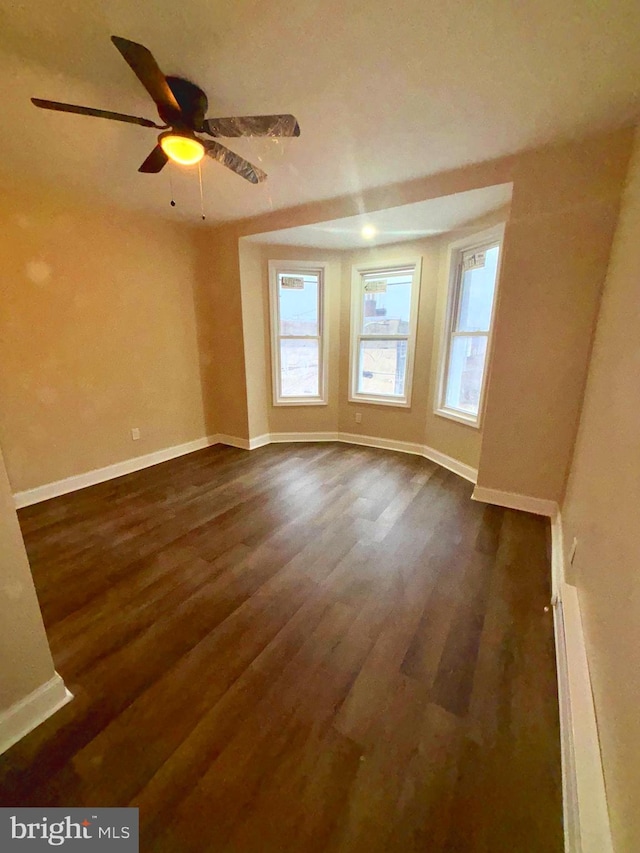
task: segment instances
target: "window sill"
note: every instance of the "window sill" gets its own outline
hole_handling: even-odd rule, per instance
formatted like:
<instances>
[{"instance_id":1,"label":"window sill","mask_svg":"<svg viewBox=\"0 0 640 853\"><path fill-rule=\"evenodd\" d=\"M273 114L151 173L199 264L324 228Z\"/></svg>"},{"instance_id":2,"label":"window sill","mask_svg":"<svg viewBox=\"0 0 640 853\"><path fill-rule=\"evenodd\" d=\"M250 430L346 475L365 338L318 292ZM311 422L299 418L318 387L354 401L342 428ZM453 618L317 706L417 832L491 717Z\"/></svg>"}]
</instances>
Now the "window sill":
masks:
<instances>
[{"instance_id":1,"label":"window sill","mask_svg":"<svg viewBox=\"0 0 640 853\"><path fill-rule=\"evenodd\" d=\"M435 409L434 412L437 416L452 420L475 429L480 429L480 417L466 416L461 413L443 409Z\"/></svg>"},{"instance_id":2,"label":"window sill","mask_svg":"<svg viewBox=\"0 0 640 853\"><path fill-rule=\"evenodd\" d=\"M316 406L327 406L329 401L320 399L293 398L291 399L274 400L272 403L273 406L282 407L293 406L297 407Z\"/></svg>"},{"instance_id":3,"label":"window sill","mask_svg":"<svg viewBox=\"0 0 640 853\"><path fill-rule=\"evenodd\" d=\"M375 397L363 395L352 395L349 396L349 402L368 405L378 405L405 408L410 408L411 405L409 400L402 398Z\"/></svg>"}]
</instances>

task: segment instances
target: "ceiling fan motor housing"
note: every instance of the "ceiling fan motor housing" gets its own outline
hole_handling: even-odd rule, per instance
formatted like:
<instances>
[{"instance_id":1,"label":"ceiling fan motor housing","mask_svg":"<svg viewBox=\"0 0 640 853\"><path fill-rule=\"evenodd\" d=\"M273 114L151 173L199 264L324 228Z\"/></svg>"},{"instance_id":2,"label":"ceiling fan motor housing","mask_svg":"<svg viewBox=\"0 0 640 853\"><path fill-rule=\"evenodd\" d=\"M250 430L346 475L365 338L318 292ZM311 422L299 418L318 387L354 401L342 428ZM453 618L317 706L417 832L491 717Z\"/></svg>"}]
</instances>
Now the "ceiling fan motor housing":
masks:
<instances>
[{"instance_id":1,"label":"ceiling fan motor housing","mask_svg":"<svg viewBox=\"0 0 640 853\"><path fill-rule=\"evenodd\" d=\"M168 114L165 110L159 109L160 116L168 124L175 126L185 125L192 130L203 132L204 128L204 120L208 110L208 99L203 90L191 81L178 77L167 76L166 80L182 111L181 121L176 121L176 116Z\"/></svg>"}]
</instances>

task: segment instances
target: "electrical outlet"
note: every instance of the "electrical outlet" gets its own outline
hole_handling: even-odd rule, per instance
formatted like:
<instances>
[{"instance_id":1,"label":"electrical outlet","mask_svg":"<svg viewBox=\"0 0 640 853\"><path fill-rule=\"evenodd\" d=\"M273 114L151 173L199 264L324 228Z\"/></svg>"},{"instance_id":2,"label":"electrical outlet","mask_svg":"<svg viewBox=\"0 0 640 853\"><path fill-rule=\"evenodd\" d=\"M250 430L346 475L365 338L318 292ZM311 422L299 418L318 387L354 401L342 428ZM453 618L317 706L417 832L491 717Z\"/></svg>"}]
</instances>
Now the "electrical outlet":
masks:
<instances>
[{"instance_id":1,"label":"electrical outlet","mask_svg":"<svg viewBox=\"0 0 640 853\"><path fill-rule=\"evenodd\" d=\"M355 415L355 422L359 424L362 422L362 413L358 412L356 412Z\"/></svg>"},{"instance_id":2,"label":"electrical outlet","mask_svg":"<svg viewBox=\"0 0 640 853\"><path fill-rule=\"evenodd\" d=\"M139 440L140 438L140 429L138 428L132 428L131 430L131 434L132 440Z\"/></svg>"},{"instance_id":3,"label":"electrical outlet","mask_svg":"<svg viewBox=\"0 0 640 853\"><path fill-rule=\"evenodd\" d=\"M571 565L573 564L576 552L578 541L576 537L574 537L570 550L569 555L569 562Z\"/></svg>"}]
</instances>

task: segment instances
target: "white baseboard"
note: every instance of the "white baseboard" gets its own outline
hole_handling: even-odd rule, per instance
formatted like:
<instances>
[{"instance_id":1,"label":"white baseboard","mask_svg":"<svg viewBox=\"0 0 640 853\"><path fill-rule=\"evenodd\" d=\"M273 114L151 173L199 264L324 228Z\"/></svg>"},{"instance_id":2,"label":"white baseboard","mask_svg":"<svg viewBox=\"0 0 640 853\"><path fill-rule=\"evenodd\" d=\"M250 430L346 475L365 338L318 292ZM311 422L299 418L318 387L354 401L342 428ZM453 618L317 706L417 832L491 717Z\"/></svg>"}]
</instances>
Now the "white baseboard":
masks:
<instances>
[{"instance_id":1,"label":"white baseboard","mask_svg":"<svg viewBox=\"0 0 640 853\"><path fill-rule=\"evenodd\" d=\"M119 477L178 457L220 443L231 443L223 440L230 437L213 435L126 460L24 491L14 493L14 500L17 509L24 507Z\"/></svg>"},{"instance_id":2,"label":"white baseboard","mask_svg":"<svg viewBox=\"0 0 640 853\"><path fill-rule=\"evenodd\" d=\"M474 500L545 516L553 518L558 514L558 506L555 501L484 487L476 485L472 496Z\"/></svg>"},{"instance_id":3,"label":"white baseboard","mask_svg":"<svg viewBox=\"0 0 640 853\"><path fill-rule=\"evenodd\" d=\"M249 440L249 449L252 450L257 449L270 443L270 434L264 434Z\"/></svg>"},{"instance_id":4,"label":"white baseboard","mask_svg":"<svg viewBox=\"0 0 640 853\"><path fill-rule=\"evenodd\" d=\"M315 442L330 442L339 441L340 434L336 432L297 432L293 433L283 432L281 433L275 433L265 434L251 441L259 441L261 446L271 443L292 443Z\"/></svg>"},{"instance_id":5,"label":"white baseboard","mask_svg":"<svg viewBox=\"0 0 640 853\"><path fill-rule=\"evenodd\" d=\"M425 445L423 449L423 455L428 459L462 477L475 485L477 480L478 473L477 469Z\"/></svg>"},{"instance_id":6,"label":"white baseboard","mask_svg":"<svg viewBox=\"0 0 640 853\"><path fill-rule=\"evenodd\" d=\"M359 434L349 433L338 433L336 440L345 443L363 446L391 450L416 455L424 456L424 446L417 443L407 442Z\"/></svg>"},{"instance_id":7,"label":"white baseboard","mask_svg":"<svg viewBox=\"0 0 640 853\"><path fill-rule=\"evenodd\" d=\"M573 744L571 729L571 711L567 667L566 640L562 607L560 599L560 589L553 603L553 615L560 729L561 765L564 843L565 853L579 853L579 811L578 807Z\"/></svg>"},{"instance_id":8,"label":"white baseboard","mask_svg":"<svg viewBox=\"0 0 640 853\"><path fill-rule=\"evenodd\" d=\"M552 521L552 568L553 606L561 737L564 830L566 853L613 853L613 849L598 731L577 588L565 582L562 521L558 512Z\"/></svg>"},{"instance_id":9,"label":"white baseboard","mask_svg":"<svg viewBox=\"0 0 640 853\"><path fill-rule=\"evenodd\" d=\"M249 439L242 438L219 433L216 437L216 441L210 443L219 443L240 449L247 450L253 449Z\"/></svg>"},{"instance_id":10,"label":"white baseboard","mask_svg":"<svg viewBox=\"0 0 640 853\"><path fill-rule=\"evenodd\" d=\"M477 470L436 450L425 445L350 433L330 432L304 432L300 433L268 433L249 439L223 434L217 434L130 459L14 494L15 508L21 508L119 477L216 444L222 444L245 450L253 450L271 443L308 442L329 442L333 441L391 450L422 456L472 482L476 482Z\"/></svg>"},{"instance_id":11,"label":"white baseboard","mask_svg":"<svg viewBox=\"0 0 640 853\"><path fill-rule=\"evenodd\" d=\"M70 701L74 696L67 690L61 677L57 673L51 679L5 711L0 714L0 755Z\"/></svg>"},{"instance_id":12,"label":"white baseboard","mask_svg":"<svg viewBox=\"0 0 640 853\"><path fill-rule=\"evenodd\" d=\"M396 451L421 456L430 460L475 484L477 476L477 470L434 449L422 444L351 433L341 432L299 432L297 433L274 433L262 435L252 441L261 442L255 446L262 446L269 443L307 442L338 442L356 445Z\"/></svg>"}]
</instances>

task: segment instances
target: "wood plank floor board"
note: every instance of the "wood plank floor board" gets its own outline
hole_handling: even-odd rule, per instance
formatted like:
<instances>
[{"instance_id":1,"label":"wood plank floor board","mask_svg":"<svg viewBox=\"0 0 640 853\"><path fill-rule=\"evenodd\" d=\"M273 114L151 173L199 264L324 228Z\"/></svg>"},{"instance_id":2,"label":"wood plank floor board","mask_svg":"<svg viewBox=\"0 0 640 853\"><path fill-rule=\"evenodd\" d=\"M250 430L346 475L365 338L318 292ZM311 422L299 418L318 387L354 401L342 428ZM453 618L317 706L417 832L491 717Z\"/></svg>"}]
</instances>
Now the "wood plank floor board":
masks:
<instances>
[{"instance_id":1,"label":"wood plank floor board","mask_svg":"<svg viewBox=\"0 0 640 853\"><path fill-rule=\"evenodd\" d=\"M216 827L215 836L217 849L224 849L237 823L242 820L249 806L260 801L263 792L279 774L282 763L288 768L297 764L300 750L304 750L319 730L324 731L331 721L331 710L350 683L349 673L339 672L328 664L342 637L349 631L354 614L349 607L339 602L328 608L318 625L266 694L251 710L242 727L223 749L189 794L170 815L164 834L176 844L178 838L189 846L185 849L197 849L208 821L213 820ZM360 642L358 647L360 658L367 652ZM280 809L286 804L280 799Z\"/></svg>"},{"instance_id":2,"label":"wood plank floor board","mask_svg":"<svg viewBox=\"0 0 640 853\"><path fill-rule=\"evenodd\" d=\"M117 717L73 759L74 767L82 777L95 802L100 802L115 794L119 802L127 802L137 793L195 727L208 708L214 706L248 666L270 642L298 608L308 588L308 583L299 583L297 589L288 589L288 595L273 601L267 598L252 597L215 631L206 637ZM171 727L167 730L166 719L171 719Z\"/></svg>"},{"instance_id":3,"label":"wood plank floor board","mask_svg":"<svg viewBox=\"0 0 640 853\"><path fill-rule=\"evenodd\" d=\"M197 783L205 774L215 759L249 719L257 704L264 697L287 666L296 667L291 662L309 636L313 636L318 625L332 606L331 597L318 593L308 598L305 604L281 631L267 649L263 650L218 702L208 710L188 736L160 768L146 786L137 794L132 803L141 809L147 820L147 837L151 838L162 829L169 808L176 805Z\"/></svg>"},{"instance_id":4,"label":"wood plank floor board","mask_svg":"<svg viewBox=\"0 0 640 853\"><path fill-rule=\"evenodd\" d=\"M217 446L19 511L19 515L56 665L77 698L0 758L0 802L4 805L136 805L141 814L141 850L170 853L213 851L236 853L517 852L562 850L559 727L549 597L548 522L537 517L471 502L471 484L419 457L355 446L314 443L270 446L251 452Z\"/></svg>"}]
</instances>

